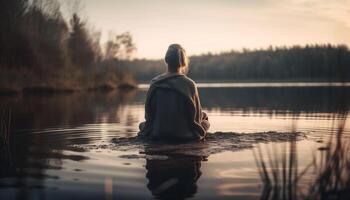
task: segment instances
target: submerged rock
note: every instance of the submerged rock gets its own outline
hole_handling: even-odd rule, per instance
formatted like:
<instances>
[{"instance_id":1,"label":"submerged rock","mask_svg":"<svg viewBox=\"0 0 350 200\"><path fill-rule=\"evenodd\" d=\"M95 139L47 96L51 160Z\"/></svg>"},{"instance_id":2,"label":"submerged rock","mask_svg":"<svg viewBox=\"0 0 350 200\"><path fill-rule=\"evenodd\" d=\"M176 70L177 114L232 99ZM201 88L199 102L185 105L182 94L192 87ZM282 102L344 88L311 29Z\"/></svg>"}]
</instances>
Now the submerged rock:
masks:
<instances>
[{"instance_id":1,"label":"submerged rock","mask_svg":"<svg viewBox=\"0 0 350 200\"><path fill-rule=\"evenodd\" d=\"M85 145L79 147L86 149L104 149L129 152L139 151L140 155L131 154L121 156L122 158L131 159L145 158L149 157L158 158L154 155L167 155L165 156L173 155L196 156L206 157L212 154L219 153L225 151L236 151L253 147L256 143L281 142L285 142L299 140L306 138L305 134L298 132L278 132L271 131L267 132L247 133L223 132L209 133L205 141L193 141L185 143L169 143L157 141L152 141L145 138L134 136L136 137L127 137L113 138L109 143L101 145ZM166 159L166 157L162 157L162 159ZM147 156L142 156L144 154Z\"/></svg>"}]
</instances>

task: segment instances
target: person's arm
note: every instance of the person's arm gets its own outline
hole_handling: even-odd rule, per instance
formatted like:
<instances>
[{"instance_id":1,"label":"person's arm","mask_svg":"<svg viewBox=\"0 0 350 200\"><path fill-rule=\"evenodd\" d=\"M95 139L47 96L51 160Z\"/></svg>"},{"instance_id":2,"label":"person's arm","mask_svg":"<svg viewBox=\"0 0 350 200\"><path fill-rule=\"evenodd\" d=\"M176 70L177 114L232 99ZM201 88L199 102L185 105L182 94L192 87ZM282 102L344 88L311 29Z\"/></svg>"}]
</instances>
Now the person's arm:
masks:
<instances>
[{"instance_id":1,"label":"person's arm","mask_svg":"<svg viewBox=\"0 0 350 200\"><path fill-rule=\"evenodd\" d=\"M208 115L204 112L202 110L202 120L208 120Z\"/></svg>"},{"instance_id":2,"label":"person's arm","mask_svg":"<svg viewBox=\"0 0 350 200\"><path fill-rule=\"evenodd\" d=\"M147 136L149 132L152 121L151 123L151 116L155 113L151 113L154 112L154 107L155 101L153 95L153 88L150 88L147 93L145 105L145 121L140 123L139 125L139 129L138 136Z\"/></svg>"},{"instance_id":3,"label":"person's arm","mask_svg":"<svg viewBox=\"0 0 350 200\"><path fill-rule=\"evenodd\" d=\"M208 119L208 115L204 112L202 112L202 119L201 124L203 128L207 131L209 130L210 126L209 120Z\"/></svg>"},{"instance_id":4,"label":"person's arm","mask_svg":"<svg viewBox=\"0 0 350 200\"><path fill-rule=\"evenodd\" d=\"M204 137L206 136L206 131L209 130L210 124L208 120L208 116L204 111L203 113L200 101L199 94L197 87L195 87L195 101L197 112L196 114L199 116L196 116L197 119L202 128L205 130Z\"/></svg>"}]
</instances>

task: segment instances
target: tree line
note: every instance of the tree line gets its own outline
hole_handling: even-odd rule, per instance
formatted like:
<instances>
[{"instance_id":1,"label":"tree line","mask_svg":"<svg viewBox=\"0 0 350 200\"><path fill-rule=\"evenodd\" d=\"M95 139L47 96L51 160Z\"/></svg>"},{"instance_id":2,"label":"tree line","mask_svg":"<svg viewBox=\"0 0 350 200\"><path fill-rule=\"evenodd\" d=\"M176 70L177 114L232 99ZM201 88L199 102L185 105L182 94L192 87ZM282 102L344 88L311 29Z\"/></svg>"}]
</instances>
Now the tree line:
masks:
<instances>
[{"instance_id":1,"label":"tree line","mask_svg":"<svg viewBox=\"0 0 350 200\"><path fill-rule=\"evenodd\" d=\"M258 81L266 82L277 81L324 81L328 82L341 81L350 81L350 51L346 45L336 45L326 44L324 45L312 45L284 47L270 47L266 49L251 50L247 49L240 51L232 51L215 54L209 53L190 57L189 72L189 76L198 81L235 81L239 82ZM133 73L137 80L142 81L148 81L156 75L165 71L165 64L163 60L155 60L137 59L139 60L127 61L121 64L126 69Z\"/></svg>"},{"instance_id":2,"label":"tree line","mask_svg":"<svg viewBox=\"0 0 350 200\"><path fill-rule=\"evenodd\" d=\"M68 20L62 15L60 1L54 0L12 0L10 1L0 1L0 68L1 72L0 77L0 90L22 89L25 87L63 89L61 88L79 89L77 88L91 89L102 86L114 87L122 83L132 83L131 75L119 69L115 64L115 60L128 58L132 55L136 48L130 33L126 32L119 35L112 35L105 45L100 44L101 33L88 28L87 21L81 18L78 10L71 13Z\"/></svg>"},{"instance_id":3,"label":"tree line","mask_svg":"<svg viewBox=\"0 0 350 200\"><path fill-rule=\"evenodd\" d=\"M89 29L87 21L81 18L78 10L71 12L68 18L62 16L60 1L54 0L12 0L10 1L0 1L0 91L24 90L30 88L77 89L113 88L123 84L134 84L133 76L139 81L148 81L155 76L165 71L165 64L163 59L154 60L144 59L130 59L136 49L132 36L129 32L111 35L109 39L105 44L101 45L101 32ZM283 47L272 47L265 49L231 51L215 54L209 53L190 57L189 76L198 81L235 81L239 82L254 81L350 81L350 51L346 45L337 45L326 44L322 45L314 45Z\"/></svg>"}]
</instances>

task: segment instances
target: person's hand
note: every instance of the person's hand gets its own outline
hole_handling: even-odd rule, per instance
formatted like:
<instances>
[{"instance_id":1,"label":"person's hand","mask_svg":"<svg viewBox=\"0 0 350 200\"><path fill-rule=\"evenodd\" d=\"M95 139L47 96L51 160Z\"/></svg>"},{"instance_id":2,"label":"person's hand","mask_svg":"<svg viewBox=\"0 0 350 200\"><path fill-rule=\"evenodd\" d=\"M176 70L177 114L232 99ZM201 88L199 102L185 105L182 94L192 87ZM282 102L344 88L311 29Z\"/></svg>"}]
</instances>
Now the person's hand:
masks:
<instances>
[{"instance_id":1,"label":"person's hand","mask_svg":"<svg viewBox=\"0 0 350 200\"><path fill-rule=\"evenodd\" d=\"M202 120L208 120L208 115L204 112L202 112Z\"/></svg>"}]
</instances>

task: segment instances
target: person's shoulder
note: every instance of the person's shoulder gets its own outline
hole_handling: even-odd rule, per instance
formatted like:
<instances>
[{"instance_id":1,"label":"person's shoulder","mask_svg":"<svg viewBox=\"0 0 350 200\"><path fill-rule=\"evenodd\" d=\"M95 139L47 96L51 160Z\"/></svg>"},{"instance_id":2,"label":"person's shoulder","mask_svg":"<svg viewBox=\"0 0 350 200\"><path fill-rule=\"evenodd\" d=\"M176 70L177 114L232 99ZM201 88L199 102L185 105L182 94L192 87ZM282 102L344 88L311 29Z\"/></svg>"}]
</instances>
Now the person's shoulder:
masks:
<instances>
[{"instance_id":1,"label":"person's shoulder","mask_svg":"<svg viewBox=\"0 0 350 200\"><path fill-rule=\"evenodd\" d=\"M150 82L150 84L151 84L161 79L165 76L165 73L161 74L160 74L156 76L153 78L152 79Z\"/></svg>"},{"instance_id":2,"label":"person's shoulder","mask_svg":"<svg viewBox=\"0 0 350 200\"><path fill-rule=\"evenodd\" d=\"M190 89L188 90L191 91L191 94L196 94L197 92L197 87L195 81L188 77L189 76L184 75L182 77L181 75L182 83L183 81L184 85L188 86L186 88Z\"/></svg>"},{"instance_id":3,"label":"person's shoulder","mask_svg":"<svg viewBox=\"0 0 350 200\"><path fill-rule=\"evenodd\" d=\"M185 76L182 76L184 81L190 86L194 88L196 88L196 84L195 81L188 77L189 76L183 75Z\"/></svg>"}]
</instances>

